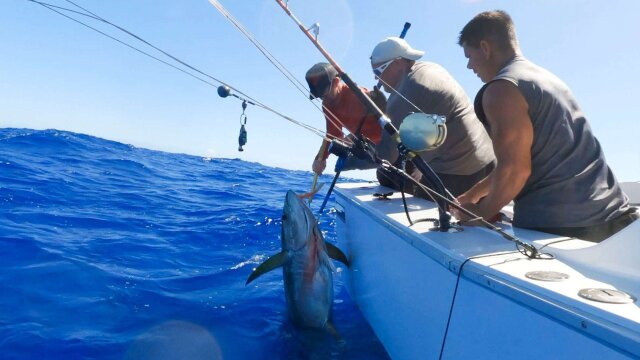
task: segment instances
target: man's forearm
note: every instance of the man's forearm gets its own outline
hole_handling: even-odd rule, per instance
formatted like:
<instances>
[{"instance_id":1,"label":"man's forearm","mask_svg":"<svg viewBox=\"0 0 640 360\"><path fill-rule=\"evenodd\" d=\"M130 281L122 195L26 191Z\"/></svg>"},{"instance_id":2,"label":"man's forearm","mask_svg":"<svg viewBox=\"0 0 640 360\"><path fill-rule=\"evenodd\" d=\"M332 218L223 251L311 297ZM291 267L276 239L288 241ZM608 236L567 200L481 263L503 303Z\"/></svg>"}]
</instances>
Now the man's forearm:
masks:
<instances>
[{"instance_id":1,"label":"man's forearm","mask_svg":"<svg viewBox=\"0 0 640 360\"><path fill-rule=\"evenodd\" d=\"M488 184L488 193L478 204L480 215L486 218L494 215L498 212L518 195L524 186L529 176L530 172L525 168L497 167L488 180L492 180Z\"/></svg>"},{"instance_id":2,"label":"man's forearm","mask_svg":"<svg viewBox=\"0 0 640 360\"><path fill-rule=\"evenodd\" d=\"M461 203L478 203L481 199L487 195L490 189L490 185L492 181L493 171L492 173L479 182L470 189L463 194L458 197L458 201Z\"/></svg>"}]
</instances>

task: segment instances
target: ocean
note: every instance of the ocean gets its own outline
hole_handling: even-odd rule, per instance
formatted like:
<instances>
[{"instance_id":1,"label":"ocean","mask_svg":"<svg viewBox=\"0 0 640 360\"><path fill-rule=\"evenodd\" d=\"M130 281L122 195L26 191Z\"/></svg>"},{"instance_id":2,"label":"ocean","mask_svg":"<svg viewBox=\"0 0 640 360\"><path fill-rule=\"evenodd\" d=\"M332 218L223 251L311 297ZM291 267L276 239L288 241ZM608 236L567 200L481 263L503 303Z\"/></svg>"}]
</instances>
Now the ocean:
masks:
<instances>
[{"instance_id":1,"label":"ocean","mask_svg":"<svg viewBox=\"0 0 640 360\"><path fill-rule=\"evenodd\" d=\"M334 322L342 341L321 330L296 330L287 318L281 271L272 271L245 287L245 282L253 267L280 250L280 227L285 191L307 192L312 177L310 172L283 170L235 159L212 159L150 150L80 134L56 130L0 129L0 357L4 359L388 359L388 355L346 291L341 270L334 274ZM327 241L336 243L332 197L319 223ZM311 205L316 214L322 202L320 194ZM331 178L323 175L322 182L330 183Z\"/></svg>"}]
</instances>

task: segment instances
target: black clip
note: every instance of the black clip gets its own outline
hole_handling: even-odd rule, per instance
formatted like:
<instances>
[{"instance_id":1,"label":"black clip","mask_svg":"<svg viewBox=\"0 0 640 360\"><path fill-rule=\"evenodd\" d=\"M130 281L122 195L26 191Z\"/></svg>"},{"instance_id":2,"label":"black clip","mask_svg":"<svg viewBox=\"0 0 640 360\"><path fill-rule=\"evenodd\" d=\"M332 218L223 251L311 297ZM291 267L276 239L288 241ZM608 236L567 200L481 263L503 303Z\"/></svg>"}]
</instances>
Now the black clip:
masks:
<instances>
[{"instance_id":1,"label":"black clip","mask_svg":"<svg viewBox=\"0 0 640 360\"><path fill-rule=\"evenodd\" d=\"M239 147L238 146L238 151L243 151L243 146L246 144L247 140L247 132L245 128L245 126L247 122L247 117L245 113L245 112L247 105L247 101L245 100L242 104L242 109L243 109L242 113L240 117L240 122L241 126L238 139Z\"/></svg>"},{"instance_id":2,"label":"black clip","mask_svg":"<svg viewBox=\"0 0 640 360\"><path fill-rule=\"evenodd\" d=\"M375 197L379 200L390 200L389 197L393 195L393 192L389 192L387 193L374 193L373 196Z\"/></svg>"}]
</instances>

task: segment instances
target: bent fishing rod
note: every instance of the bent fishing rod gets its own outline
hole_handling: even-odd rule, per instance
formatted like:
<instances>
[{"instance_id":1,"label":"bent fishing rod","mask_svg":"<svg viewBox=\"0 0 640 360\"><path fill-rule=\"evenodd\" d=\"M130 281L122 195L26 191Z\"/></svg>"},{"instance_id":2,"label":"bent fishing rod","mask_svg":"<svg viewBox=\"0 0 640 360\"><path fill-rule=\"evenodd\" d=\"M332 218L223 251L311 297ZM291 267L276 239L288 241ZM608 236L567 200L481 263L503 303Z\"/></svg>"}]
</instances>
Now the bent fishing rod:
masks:
<instances>
[{"instance_id":1,"label":"bent fishing rod","mask_svg":"<svg viewBox=\"0 0 640 360\"><path fill-rule=\"evenodd\" d=\"M448 199L449 196L443 183L427 163L419 156L414 152L407 148L402 142L398 131L383 111L368 97L324 48L318 40L311 32L312 28L307 29L282 0L275 0L290 18L297 24L300 29L335 69L341 78L345 83L365 106L378 117L380 126L384 129L397 144L399 152L413 163L416 167L426 178L429 183ZM438 198L440 228L443 231L447 231L450 227L450 222L451 216L448 212L448 203Z\"/></svg>"},{"instance_id":2,"label":"bent fishing rod","mask_svg":"<svg viewBox=\"0 0 640 360\"><path fill-rule=\"evenodd\" d=\"M320 208L319 214L321 214L328 200L330 194L333 189L340 174L341 169L337 170L328 192ZM402 39L406 36L407 32L412 24L406 21L401 32L400 37ZM315 191L318 178L318 174L314 174L311 192ZM382 86L382 82L380 79L374 86L374 90L378 90L379 91ZM325 152L327 145L324 141L318 155L319 156ZM362 122L355 135L359 137ZM311 203L312 197L309 198L309 203ZM316 38L317 40L317 32L315 32ZM315 30L317 31L317 27ZM338 168L338 166L335 167Z\"/></svg>"}]
</instances>

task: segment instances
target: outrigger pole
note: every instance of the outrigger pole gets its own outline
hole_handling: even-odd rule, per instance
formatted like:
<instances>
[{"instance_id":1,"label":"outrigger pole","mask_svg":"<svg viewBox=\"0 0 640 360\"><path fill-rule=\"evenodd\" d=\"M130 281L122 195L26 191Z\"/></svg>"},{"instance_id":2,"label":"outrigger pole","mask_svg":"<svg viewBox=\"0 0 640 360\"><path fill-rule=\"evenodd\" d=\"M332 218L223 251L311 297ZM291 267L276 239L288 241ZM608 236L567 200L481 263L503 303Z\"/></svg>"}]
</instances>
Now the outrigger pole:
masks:
<instances>
[{"instance_id":1,"label":"outrigger pole","mask_svg":"<svg viewBox=\"0 0 640 360\"><path fill-rule=\"evenodd\" d=\"M450 222L451 216L448 212L449 201L442 200L442 198L452 201L443 183L435 173L423 159L415 153L409 150L403 145L398 131L387 116L382 111L358 86L324 48L317 39L296 17L282 0L275 0L292 20L296 23L301 30L335 69L348 87L355 93L358 98L369 110L374 112L379 119L380 126L397 142L400 153L410 160L416 167L426 178L441 196L436 199L439 209L439 227L441 231L447 231L451 226Z\"/></svg>"}]
</instances>

